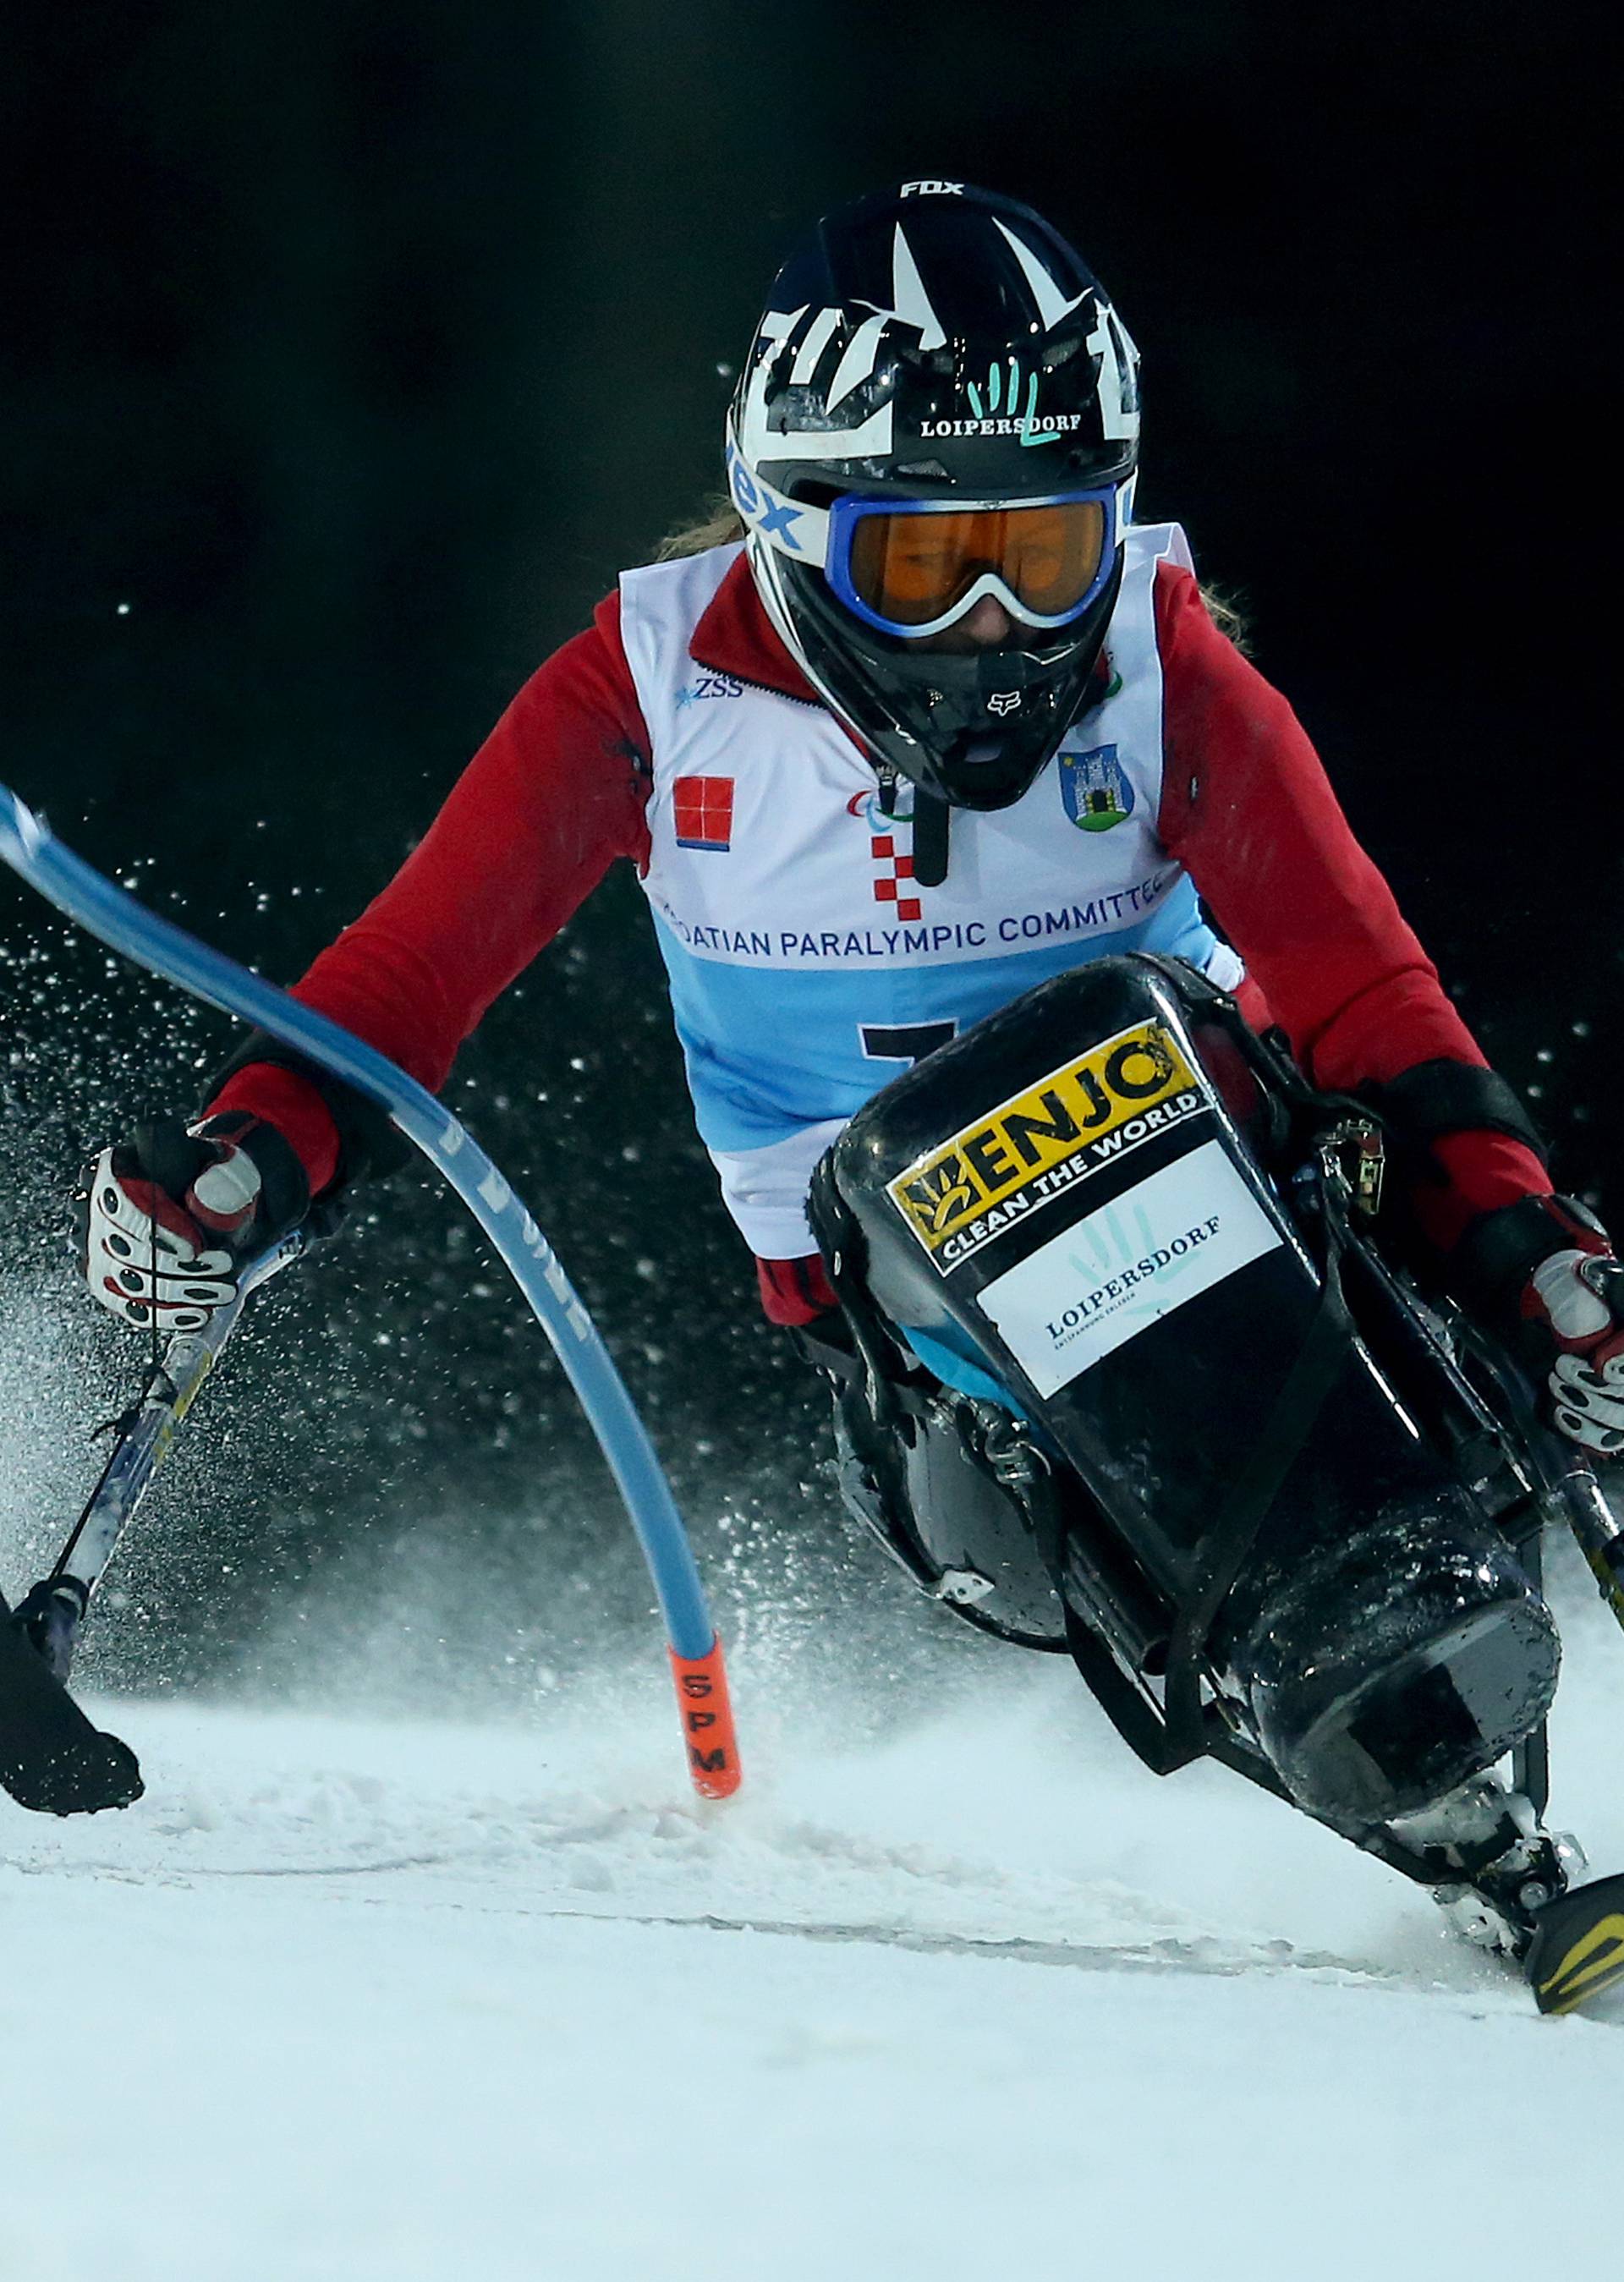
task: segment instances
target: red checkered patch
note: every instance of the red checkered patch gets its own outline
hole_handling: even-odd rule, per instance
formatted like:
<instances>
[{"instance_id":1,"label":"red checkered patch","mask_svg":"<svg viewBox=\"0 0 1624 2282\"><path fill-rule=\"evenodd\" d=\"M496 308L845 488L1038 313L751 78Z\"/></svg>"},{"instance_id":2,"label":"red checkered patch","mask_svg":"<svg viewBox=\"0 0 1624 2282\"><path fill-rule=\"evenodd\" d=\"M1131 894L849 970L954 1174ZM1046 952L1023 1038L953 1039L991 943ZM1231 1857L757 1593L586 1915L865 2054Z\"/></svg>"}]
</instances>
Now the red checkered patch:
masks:
<instances>
[{"instance_id":1,"label":"red checkered patch","mask_svg":"<svg viewBox=\"0 0 1624 2282\"><path fill-rule=\"evenodd\" d=\"M921 916L921 904L916 894L903 894L903 886L913 881L913 864L912 856L897 853L895 834L887 833L871 835L871 855L882 868L873 882L874 897L882 903L895 904L897 919L904 922L916 922Z\"/></svg>"},{"instance_id":2,"label":"red checkered patch","mask_svg":"<svg viewBox=\"0 0 1624 2282\"><path fill-rule=\"evenodd\" d=\"M674 833L678 847L727 852L731 843L734 781L731 777L680 776L673 780Z\"/></svg>"}]
</instances>

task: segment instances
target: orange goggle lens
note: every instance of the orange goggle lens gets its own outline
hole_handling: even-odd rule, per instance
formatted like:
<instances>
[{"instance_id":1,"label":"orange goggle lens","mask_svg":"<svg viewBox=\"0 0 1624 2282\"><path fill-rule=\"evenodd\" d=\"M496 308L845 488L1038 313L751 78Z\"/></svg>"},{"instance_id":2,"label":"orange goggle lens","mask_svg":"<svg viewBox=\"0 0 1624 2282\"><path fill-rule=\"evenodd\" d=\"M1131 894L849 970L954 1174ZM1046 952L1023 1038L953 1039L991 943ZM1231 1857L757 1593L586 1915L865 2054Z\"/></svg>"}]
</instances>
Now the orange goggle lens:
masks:
<instances>
[{"instance_id":1,"label":"orange goggle lens","mask_svg":"<svg viewBox=\"0 0 1624 2282\"><path fill-rule=\"evenodd\" d=\"M864 516L851 532L850 563L852 588L872 611L900 626L925 625L945 616L984 573L998 577L1022 608L1040 617L1060 617L1081 603L1099 573L1107 542L1106 508L1098 500L1072 501L1014 508Z\"/></svg>"}]
</instances>

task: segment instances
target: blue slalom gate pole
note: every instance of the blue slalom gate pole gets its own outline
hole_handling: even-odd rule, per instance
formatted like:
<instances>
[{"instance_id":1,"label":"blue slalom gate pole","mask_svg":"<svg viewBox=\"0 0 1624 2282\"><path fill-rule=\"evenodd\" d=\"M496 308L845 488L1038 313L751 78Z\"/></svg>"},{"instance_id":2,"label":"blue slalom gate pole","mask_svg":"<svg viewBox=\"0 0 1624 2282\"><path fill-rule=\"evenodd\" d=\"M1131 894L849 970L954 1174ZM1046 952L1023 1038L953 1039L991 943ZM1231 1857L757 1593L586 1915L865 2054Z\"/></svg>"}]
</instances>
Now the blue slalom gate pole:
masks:
<instances>
[{"instance_id":1,"label":"blue slalom gate pole","mask_svg":"<svg viewBox=\"0 0 1624 2282\"><path fill-rule=\"evenodd\" d=\"M703 1795L721 1797L737 1789L740 1770L721 1649L681 1518L657 1455L608 1351L548 1240L496 1167L457 1119L397 1065L339 1026L141 904L66 848L10 789L0 784L0 858L39 894L108 947L231 1017L256 1025L379 1106L457 1193L493 1243L544 1330L590 1422L621 1494L649 1570L669 1641L692 1780Z\"/></svg>"}]
</instances>

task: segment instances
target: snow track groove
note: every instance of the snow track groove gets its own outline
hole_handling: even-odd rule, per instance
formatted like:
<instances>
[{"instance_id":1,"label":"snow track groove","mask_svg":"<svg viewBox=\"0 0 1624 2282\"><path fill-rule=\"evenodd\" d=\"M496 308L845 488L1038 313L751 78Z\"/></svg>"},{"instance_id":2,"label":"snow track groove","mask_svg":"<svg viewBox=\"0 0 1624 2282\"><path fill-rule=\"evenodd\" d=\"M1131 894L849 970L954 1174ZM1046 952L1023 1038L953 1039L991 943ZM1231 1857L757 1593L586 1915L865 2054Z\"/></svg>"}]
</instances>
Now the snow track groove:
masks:
<instances>
[{"instance_id":1,"label":"snow track groove","mask_svg":"<svg viewBox=\"0 0 1624 2282\"><path fill-rule=\"evenodd\" d=\"M1529 2223L1566 2282L1610 2282L1616 2267L1612 2173L1581 2158L1617 2105L1620 2047L1597 2022L1541 2022L1513 1977L1449 1939L1428 1903L1367 1859L1211 1769L1157 1785L1124 1758L1063 1671L978 1657L935 1712L844 1748L772 1688L740 1691L753 1758L749 1792L720 1809L693 1800L672 1761L663 1695L628 1687L620 1716L507 1729L136 1703L115 1714L146 1764L150 1798L127 1815L58 1826L0 1805L1 2282L1038 2282L1144 2261L1228 2282L1503 2270L1509 2208L1493 2167L1515 2154L1518 2179L1562 2179ZM1607 1779L1618 1704L1597 1692L1558 1721L1558 1795L1602 1863L1624 1859L1624 1809Z\"/></svg>"}]
</instances>

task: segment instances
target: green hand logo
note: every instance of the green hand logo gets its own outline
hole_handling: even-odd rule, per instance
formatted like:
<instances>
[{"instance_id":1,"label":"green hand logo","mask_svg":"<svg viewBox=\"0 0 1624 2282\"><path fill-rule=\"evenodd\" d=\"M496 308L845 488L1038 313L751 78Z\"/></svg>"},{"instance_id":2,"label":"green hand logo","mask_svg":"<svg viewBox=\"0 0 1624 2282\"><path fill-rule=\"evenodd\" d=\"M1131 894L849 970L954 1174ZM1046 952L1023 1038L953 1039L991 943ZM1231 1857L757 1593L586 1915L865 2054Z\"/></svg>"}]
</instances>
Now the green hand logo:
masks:
<instances>
[{"instance_id":1,"label":"green hand logo","mask_svg":"<svg viewBox=\"0 0 1624 2282\"><path fill-rule=\"evenodd\" d=\"M985 402L975 383L967 384L967 392L974 415L978 420L996 414L1006 406L1009 415L1016 415L1021 392L1021 368L1017 359L1007 360L1008 385L1006 392L1004 386L1005 365L996 361L990 366ZM1028 374L1024 408L1018 414L1022 423L1018 440L1024 448L1060 441L1059 431L1035 431L1034 426L1039 376L1035 369Z\"/></svg>"},{"instance_id":2,"label":"green hand logo","mask_svg":"<svg viewBox=\"0 0 1624 2282\"><path fill-rule=\"evenodd\" d=\"M1093 1225L1079 1232L1089 1255L1086 1259L1079 1251L1067 1254L1069 1266L1087 1283L1105 1283L1142 1257L1155 1253L1158 1242L1144 1205L1134 1207L1131 1230L1124 1203L1106 1208ZM1140 1296L1122 1304L1116 1312L1130 1321L1162 1313L1162 1293L1190 1272L1195 1263L1193 1254L1186 1254L1182 1259L1172 1261L1146 1280Z\"/></svg>"}]
</instances>

